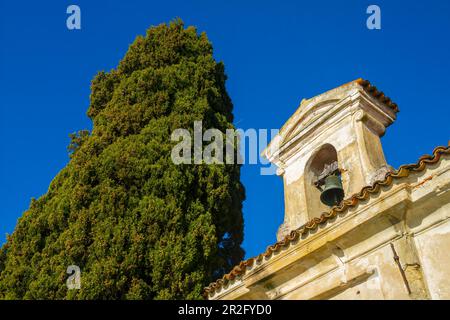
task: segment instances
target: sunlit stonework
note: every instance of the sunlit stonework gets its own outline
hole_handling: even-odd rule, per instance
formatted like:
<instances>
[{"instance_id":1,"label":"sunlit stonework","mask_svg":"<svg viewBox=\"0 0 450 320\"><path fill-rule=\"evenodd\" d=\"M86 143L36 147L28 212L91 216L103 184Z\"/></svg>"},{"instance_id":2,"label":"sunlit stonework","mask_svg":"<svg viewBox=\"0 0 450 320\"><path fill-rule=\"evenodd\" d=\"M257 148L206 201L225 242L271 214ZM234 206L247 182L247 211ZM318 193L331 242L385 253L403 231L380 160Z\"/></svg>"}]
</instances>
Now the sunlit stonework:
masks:
<instances>
[{"instance_id":1,"label":"sunlit stonework","mask_svg":"<svg viewBox=\"0 0 450 320\"><path fill-rule=\"evenodd\" d=\"M278 242L265 252L238 265L228 274L205 289L205 295L210 299L450 299L450 150L449 146L435 148L432 154L395 170L386 163L380 139L387 127L395 121L398 110L397 105L367 81L359 79L310 99L304 100L263 153L278 169L277 173L283 178L285 199L285 217L277 235ZM318 187L331 172L338 174L344 194L344 200L337 206L331 208L320 202L322 190Z\"/></svg>"}]
</instances>

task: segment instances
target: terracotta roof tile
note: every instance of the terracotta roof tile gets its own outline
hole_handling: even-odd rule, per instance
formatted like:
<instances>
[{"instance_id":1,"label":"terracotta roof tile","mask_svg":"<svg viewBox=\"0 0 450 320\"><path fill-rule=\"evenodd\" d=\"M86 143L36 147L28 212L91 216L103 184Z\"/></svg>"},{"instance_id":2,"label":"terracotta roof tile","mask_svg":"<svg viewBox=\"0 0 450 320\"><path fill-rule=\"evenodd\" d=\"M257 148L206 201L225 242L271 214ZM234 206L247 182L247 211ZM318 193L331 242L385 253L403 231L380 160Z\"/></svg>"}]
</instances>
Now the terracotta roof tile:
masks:
<instances>
[{"instance_id":1,"label":"terracotta roof tile","mask_svg":"<svg viewBox=\"0 0 450 320\"><path fill-rule=\"evenodd\" d=\"M397 104L395 103L381 91L380 91L367 80L360 78L354 81L363 87L365 91L378 100L386 105L390 108L395 112L399 112L399 109Z\"/></svg>"},{"instance_id":2,"label":"terracotta roof tile","mask_svg":"<svg viewBox=\"0 0 450 320\"><path fill-rule=\"evenodd\" d=\"M329 212L323 214L319 217L314 218L302 226L292 231L282 240L268 247L265 252L255 257L243 261L220 279L212 283L204 289L204 296L206 297L237 277L243 275L248 267L253 266L255 262L259 262L266 258L270 258L273 253L277 252L283 247L296 240L301 236L307 235L308 232L317 228L317 226L331 219L344 212L348 209L357 205L359 201L367 199L373 193L377 193L381 187L392 185L393 180L408 177L410 174L423 171L429 165L437 163L443 154L450 154L450 140L449 145L436 147L433 151L433 155L425 155L419 158L417 164L409 164L400 166L398 170L387 173L383 180L379 180L370 186L363 187L359 193L353 195L349 198L342 201L339 206L332 207Z\"/></svg>"}]
</instances>

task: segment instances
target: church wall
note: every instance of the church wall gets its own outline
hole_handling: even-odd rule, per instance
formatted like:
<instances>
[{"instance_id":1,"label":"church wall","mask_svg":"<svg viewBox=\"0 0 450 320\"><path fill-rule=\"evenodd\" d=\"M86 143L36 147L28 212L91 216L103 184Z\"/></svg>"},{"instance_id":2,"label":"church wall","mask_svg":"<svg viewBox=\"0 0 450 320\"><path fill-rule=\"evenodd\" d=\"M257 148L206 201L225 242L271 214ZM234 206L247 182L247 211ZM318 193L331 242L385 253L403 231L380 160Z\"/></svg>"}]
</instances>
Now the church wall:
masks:
<instances>
[{"instance_id":1,"label":"church wall","mask_svg":"<svg viewBox=\"0 0 450 320\"><path fill-rule=\"evenodd\" d=\"M432 299L450 299L450 222L448 221L424 232L415 237L415 241L417 245L420 260L424 276ZM450 215L450 204L448 204L439 209L446 211L447 215Z\"/></svg>"}]
</instances>

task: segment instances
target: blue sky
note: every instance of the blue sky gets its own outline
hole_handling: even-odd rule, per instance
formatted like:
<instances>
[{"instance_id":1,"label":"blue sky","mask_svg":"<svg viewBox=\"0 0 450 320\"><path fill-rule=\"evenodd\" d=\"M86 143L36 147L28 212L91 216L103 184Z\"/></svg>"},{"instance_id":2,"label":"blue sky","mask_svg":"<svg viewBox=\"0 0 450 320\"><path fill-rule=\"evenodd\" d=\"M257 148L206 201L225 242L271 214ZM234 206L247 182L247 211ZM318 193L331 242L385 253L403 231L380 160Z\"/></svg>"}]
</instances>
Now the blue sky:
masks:
<instances>
[{"instance_id":1,"label":"blue sky","mask_svg":"<svg viewBox=\"0 0 450 320\"><path fill-rule=\"evenodd\" d=\"M0 6L0 200L0 243L5 242L5 234L13 232L17 219L27 208L32 197L36 198L45 193L51 180L68 162L67 146L69 133L92 126L85 113L89 103L89 83L97 71L114 69L136 36L144 33L148 27L180 17L188 25L195 25L199 31L206 31L213 44L216 59L224 61L229 79L227 87L234 104L235 124L241 128L279 128L296 109L302 98L308 98L344 83L360 77L366 78L398 103L401 111L396 122L387 131L382 141L388 163L394 166L414 162L423 154L430 153L435 146L448 144L450 111L448 99L450 84L450 1L445 1L298 1L233 0L135 1L73 1L1 1ZM275 241L276 230L283 220L283 192L281 179L276 176L261 176L257 165L244 165L242 172L242 180L246 188L247 199L244 204L245 230L244 247L249 257L258 254ZM66 9L71 3L81 7L81 30L69 31L66 27ZM381 7L381 30L367 30L366 25L366 9L372 3Z\"/></svg>"}]
</instances>

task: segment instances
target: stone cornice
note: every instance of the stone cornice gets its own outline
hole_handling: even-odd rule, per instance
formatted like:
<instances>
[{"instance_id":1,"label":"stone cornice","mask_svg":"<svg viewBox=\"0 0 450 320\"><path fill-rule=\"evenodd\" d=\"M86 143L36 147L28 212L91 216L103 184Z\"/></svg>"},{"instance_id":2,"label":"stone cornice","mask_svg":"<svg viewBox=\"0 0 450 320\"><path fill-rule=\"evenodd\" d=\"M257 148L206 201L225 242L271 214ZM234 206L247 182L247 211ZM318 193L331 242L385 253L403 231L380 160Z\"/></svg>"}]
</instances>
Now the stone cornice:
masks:
<instances>
[{"instance_id":1,"label":"stone cornice","mask_svg":"<svg viewBox=\"0 0 450 320\"><path fill-rule=\"evenodd\" d=\"M311 99L302 101L300 107L281 129L278 135L274 137L262 154L265 157L271 162L283 169L288 160L300 149L310 142L321 128L326 128L329 130L337 126L337 124L360 110L364 111L365 117L365 124L381 136L387 127L395 121L396 117L396 111L383 103L383 100L377 99L365 90L361 84L355 81L351 83L352 85L347 84Z\"/></svg>"}]
</instances>

